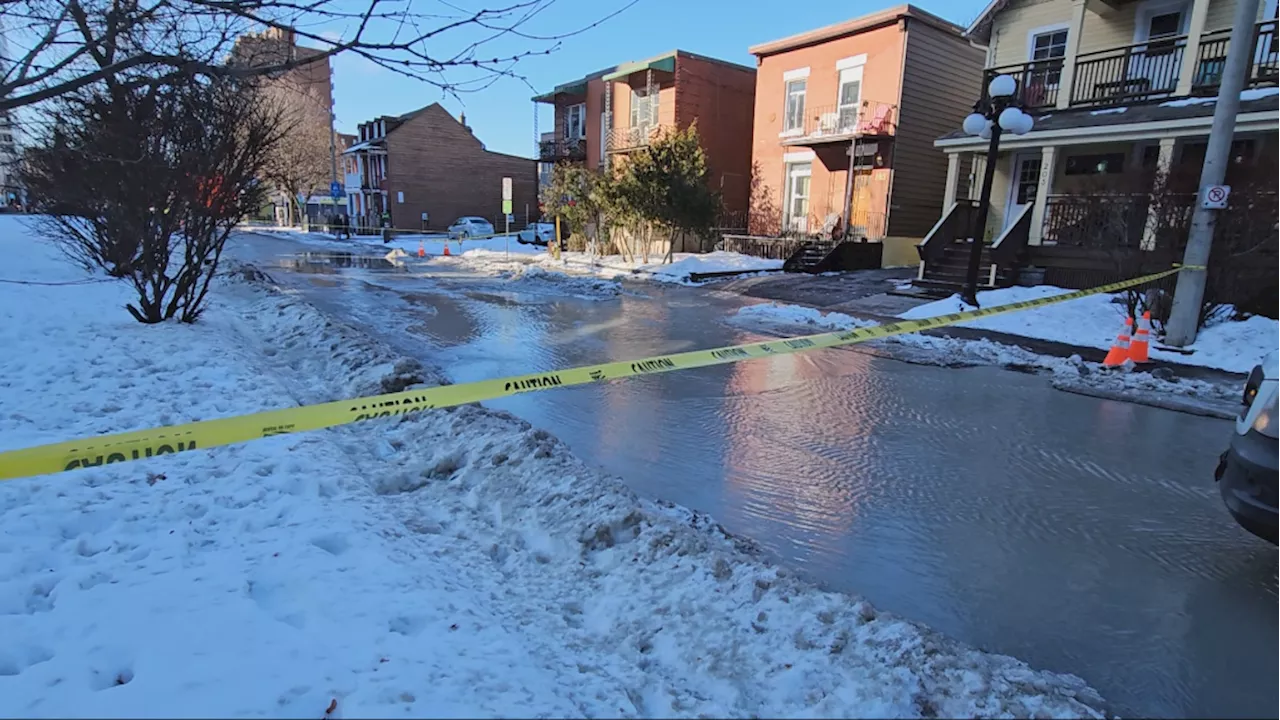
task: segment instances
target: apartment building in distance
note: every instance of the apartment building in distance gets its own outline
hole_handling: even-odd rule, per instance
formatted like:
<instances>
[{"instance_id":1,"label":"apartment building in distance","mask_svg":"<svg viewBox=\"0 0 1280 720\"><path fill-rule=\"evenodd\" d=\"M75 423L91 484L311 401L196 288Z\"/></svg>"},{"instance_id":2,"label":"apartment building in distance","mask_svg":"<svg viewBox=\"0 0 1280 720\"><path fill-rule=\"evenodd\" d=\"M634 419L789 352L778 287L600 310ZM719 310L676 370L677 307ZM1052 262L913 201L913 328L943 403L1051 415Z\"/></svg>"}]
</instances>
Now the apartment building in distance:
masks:
<instances>
[{"instance_id":1,"label":"apartment building in distance","mask_svg":"<svg viewBox=\"0 0 1280 720\"><path fill-rule=\"evenodd\" d=\"M883 243L883 265L915 264L915 246L929 231L944 193L946 158L933 147L934 139L968 115L979 90L984 54L963 38L963 28L911 5L903 5L749 48L757 60L752 160L759 188L753 198L751 234L813 236L839 226L845 238Z\"/></svg>"},{"instance_id":2,"label":"apartment building in distance","mask_svg":"<svg viewBox=\"0 0 1280 720\"><path fill-rule=\"evenodd\" d=\"M479 216L490 220L498 230L504 228L502 209L502 178L512 178L513 227L522 227L537 215L537 161L487 150L462 117L456 118L438 103L398 116L382 116L359 124L356 142L342 152L348 214L356 231L378 232L384 221L397 230L443 230L461 216Z\"/></svg>"},{"instance_id":3,"label":"apartment building in distance","mask_svg":"<svg viewBox=\"0 0 1280 720\"><path fill-rule=\"evenodd\" d=\"M542 163L573 162L600 169L647 145L667 129L683 129L696 122L709 171L709 184L721 193L726 214L745 215L750 189L751 116L755 89L755 71L751 68L677 49L646 60L614 66L559 85L532 100L554 106L554 128L551 135L539 135L539 159Z\"/></svg>"},{"instance_id":4,"label":"apartment building in distance","mask_svg":"<svg viewBox=\"0 0 1280 720\"><path fill-rule=\"evenodd\" d=\"M1249 172L1269 174L1273 214L1278 122L1277 0L1260 2L1257 20L1246 37L1231 37L1236 0L993 0L964 34L986 50L985 79L1005 73L1017 80L1016 100L1036 119L1027 135L1002 137L996 163L990 211L983 234L990 245L981 267L984 284L1009 284L1023 267L1042 268L1046 283L1071 287L1098 284L1116 276L1118 257L1129 274L1167 268L1185 242L1187 228L1170 227L1170 198L1152 198L1154 178L1183 177L1185 208L1173 213L1175 226L1190 216L1227 52L1234 43L1247 43L1249 63L1236 124L1227 184L1239 186ZM965 249L980 191L988 142L953 127L935 142L948 159L947 184L935 233L922 249L919 286L943 295L957 288L956 259ZM1230 218L1252 209L1241 207L1227 210ZM1274 214L1267 232L1275 248ZM1260 261L1275 266L1273 255Z\"/></svg>"}]
</instances>

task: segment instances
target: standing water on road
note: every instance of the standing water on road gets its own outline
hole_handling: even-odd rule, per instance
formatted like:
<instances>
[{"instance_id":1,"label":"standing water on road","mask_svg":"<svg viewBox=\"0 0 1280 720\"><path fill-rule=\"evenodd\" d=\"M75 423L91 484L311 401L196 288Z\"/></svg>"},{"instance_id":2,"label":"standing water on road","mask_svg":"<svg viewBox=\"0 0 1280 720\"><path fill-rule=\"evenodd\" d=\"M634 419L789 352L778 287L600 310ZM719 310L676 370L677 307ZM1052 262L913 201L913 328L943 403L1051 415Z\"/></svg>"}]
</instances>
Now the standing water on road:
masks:
<instances>
[{"instance_id":1,"label":"standing water on road","mask_svg":"<svg viewBox=\"0 0 1280 720\"><path fill-rule=\"evenodd\" d=\"M1229 434L1231 423L1059 392L1039 377L992 368L949 369L908 364L852 350L824 351L513 397L490 402L556 434L582 458L624 478L638 492L710 513L730 531L754 540L780 563L829 588L863 595L883 609L927 624L975 646L1016 656L1038 667L1081 675L1127 716L1270 716L1277 697L1276 550L1239 530L1221 509L1211 476ZM746 300L696 289L654 286L601 298L577 298L431 266L432 277L350 270L323 283L277 270L272 274L327 311L362 326L398 349L439 367L455 382L743 342L756 337L724 322Z\"/></svg>"}]
</instances>

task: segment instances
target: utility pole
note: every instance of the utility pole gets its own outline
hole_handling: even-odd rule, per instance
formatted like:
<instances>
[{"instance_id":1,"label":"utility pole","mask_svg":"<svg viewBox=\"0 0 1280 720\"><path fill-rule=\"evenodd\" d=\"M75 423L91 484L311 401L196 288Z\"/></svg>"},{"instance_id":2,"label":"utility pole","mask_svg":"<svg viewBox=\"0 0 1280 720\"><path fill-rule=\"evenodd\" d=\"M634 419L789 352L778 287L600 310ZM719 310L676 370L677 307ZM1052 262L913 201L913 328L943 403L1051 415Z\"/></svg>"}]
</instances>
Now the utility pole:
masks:
<instances>
[{"instance_id":1,"label":"utility pole","mask_svg":"<svg viewBox=\"0 0 1280 720\"><path fill-rule=\"evenodd\" d=\"M1206 193L1209 187L1223 184L1229 161L1240 97L1254 54L1253 31L1257 13L1258 0L1237 0L1230 42L1218 94L1204 160L1195 207L1182 264L1190 268L1179 273L1165 339L1166 344L1181 348L1194 342L1198 331L1199 313L1204 294L1217 210L1206 207Z\"/></svg>"}]
</instances>

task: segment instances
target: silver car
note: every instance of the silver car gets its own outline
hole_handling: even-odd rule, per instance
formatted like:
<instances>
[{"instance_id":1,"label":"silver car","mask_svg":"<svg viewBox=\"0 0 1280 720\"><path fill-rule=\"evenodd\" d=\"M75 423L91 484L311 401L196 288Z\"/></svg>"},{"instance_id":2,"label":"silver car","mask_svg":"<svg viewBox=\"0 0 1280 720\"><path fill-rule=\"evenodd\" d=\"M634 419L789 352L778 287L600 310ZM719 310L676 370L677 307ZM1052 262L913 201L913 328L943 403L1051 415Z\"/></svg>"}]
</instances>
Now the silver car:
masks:
<instances>
[{"instance_id":1,"label":"silver car","mask_svg":"<svg viewBox=\"0 0 1280 720\"><path fill-rule=\"evenodd\" d=\"M448 229L449 236L455 239L462 240L470 238L483 237L495 235L494 227L489 221L477 216L464 216L456 220Z\"/></svg>"}]
</instances>

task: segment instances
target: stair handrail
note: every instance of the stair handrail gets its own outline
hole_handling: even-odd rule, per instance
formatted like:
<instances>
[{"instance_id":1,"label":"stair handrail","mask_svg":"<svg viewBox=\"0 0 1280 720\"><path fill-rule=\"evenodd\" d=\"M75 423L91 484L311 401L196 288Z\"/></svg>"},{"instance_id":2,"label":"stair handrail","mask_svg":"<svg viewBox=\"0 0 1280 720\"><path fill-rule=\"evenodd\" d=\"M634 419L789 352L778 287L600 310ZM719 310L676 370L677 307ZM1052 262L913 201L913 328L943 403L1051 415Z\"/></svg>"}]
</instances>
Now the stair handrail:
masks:
<instances>
[{"instance_id":1,"label":"stair handrail","mask_svg":"<svg viewBox=\"0 0 1280 720\"><path fill-rule=\"evenodd\" d=\"M1015 264L1028 245L1033 211L1033 204L1027 204L1020 210L1016 220L1007 227L996 239L991 248L990 255L992 262L1001 266L1010 266Z\"/></svg>"},{"instance_id":2,"label":"stair handrail","mask_svg":"<svg viewBox=\"0 0 1280 720\"><path fill-rule=\"evenodd\" d=\"M917 246L918 255L926 264L940 259L947 245L959 239L957 232L964 232L966 238L971 228L967 227L971 221L971 210L976 206L978 201L970 199L959 199L954 201L925 237Z\"/></svg>"}]
</instances>

